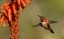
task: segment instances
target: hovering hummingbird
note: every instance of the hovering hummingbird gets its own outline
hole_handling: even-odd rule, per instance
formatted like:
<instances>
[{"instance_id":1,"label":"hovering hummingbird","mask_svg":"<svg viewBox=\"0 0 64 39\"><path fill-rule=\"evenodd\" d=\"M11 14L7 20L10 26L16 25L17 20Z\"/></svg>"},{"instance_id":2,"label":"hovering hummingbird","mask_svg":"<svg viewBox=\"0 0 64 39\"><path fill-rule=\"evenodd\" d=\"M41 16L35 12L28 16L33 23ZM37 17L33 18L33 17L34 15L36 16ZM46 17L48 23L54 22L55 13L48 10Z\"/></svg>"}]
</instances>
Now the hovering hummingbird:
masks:
<instances>
[{"instance_id":1,"label":"hovering hummingbird","mask_svg":"<svg viewBox=\"0 0 64 39\"><path fill-rule=\"evenodd\" d=\"M40 23L32 27L37 27L39 25L47 30L48 30L52 33L53 33L55 32L51 29L50 24L57 23L57 21L53 21L45 20L47 19L43 16L36 15L40 17L40 21L42 21Z\"/></svg>"}]
</instances>

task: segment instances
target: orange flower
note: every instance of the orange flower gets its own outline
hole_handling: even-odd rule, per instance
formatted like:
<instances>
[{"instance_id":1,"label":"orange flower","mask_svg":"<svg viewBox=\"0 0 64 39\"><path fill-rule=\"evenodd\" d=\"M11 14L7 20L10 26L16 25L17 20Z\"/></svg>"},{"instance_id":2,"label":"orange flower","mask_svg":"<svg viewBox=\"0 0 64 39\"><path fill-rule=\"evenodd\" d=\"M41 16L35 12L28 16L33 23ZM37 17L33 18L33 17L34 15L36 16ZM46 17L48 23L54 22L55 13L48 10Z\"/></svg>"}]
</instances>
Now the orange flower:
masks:
<instances>
[{"instance_id":1,"label":"orange flower","mask_svg":"<svg viewBox=\"0 0 64 39\"><path fill-rule=\"evenodd\" d=\"M3 28L5 28L6 24L6 22L8 22L10 29L11 34L10 35L10 39L18 39L18 34L19 30L18 23L18 13L19 15L18 11L20 10L22 13L24 8L25 9L26 8L26 4L30 5L31 4L29 0L10 0L4 4L0 7L0 9L3 9L1 13L1 17L0 20L3 24Z\"/></svg>"}]
</instances>

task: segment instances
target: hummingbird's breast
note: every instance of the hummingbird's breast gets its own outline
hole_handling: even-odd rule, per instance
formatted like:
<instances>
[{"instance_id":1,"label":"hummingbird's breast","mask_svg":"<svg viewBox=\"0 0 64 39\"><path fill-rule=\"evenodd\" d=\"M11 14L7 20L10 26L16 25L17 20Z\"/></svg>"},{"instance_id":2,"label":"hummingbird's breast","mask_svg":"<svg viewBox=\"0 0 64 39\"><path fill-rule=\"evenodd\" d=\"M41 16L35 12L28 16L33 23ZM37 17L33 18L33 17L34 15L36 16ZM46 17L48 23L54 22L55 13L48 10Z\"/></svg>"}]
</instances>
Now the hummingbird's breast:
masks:
<instances>
[{"instance_id":1,"label":"hummingbird's breast","mask_svg":"<svg viewBox=\"0 0 64 39\"><path fill-rule=\"evenodd\" d=\"M46 22L42 22L42 25L46 24Z\"/></svg>"},{"instance_id":2,"label":"hummingbird's breast","mask_svg":"<svg viewBox=\"0 0 64 39\"><path fill-rule=\"evenodd\" d=\"M48 27L46 22L42 22L43 27L47 28Z\"/></svg>"}]
</instances>

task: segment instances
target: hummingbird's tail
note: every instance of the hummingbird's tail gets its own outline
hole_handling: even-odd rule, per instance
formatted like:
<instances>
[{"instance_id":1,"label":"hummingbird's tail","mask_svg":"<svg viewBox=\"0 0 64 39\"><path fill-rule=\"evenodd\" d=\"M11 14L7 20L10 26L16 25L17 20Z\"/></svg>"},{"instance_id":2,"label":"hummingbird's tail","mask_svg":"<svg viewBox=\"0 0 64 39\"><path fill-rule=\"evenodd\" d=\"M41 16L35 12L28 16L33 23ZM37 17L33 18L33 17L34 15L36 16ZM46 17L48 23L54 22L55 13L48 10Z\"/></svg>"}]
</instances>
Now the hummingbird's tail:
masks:
<instances>
[{"instance_id":1,"label":"hummingbird's tail","mask_svg":"<svg viewBox=\"0 0 64 39\"><path fill-rule=\"evenodd\" d=\"M50 32L54 34L54 31L51 29L49 29Z\"/></svg>"}]
</instances>

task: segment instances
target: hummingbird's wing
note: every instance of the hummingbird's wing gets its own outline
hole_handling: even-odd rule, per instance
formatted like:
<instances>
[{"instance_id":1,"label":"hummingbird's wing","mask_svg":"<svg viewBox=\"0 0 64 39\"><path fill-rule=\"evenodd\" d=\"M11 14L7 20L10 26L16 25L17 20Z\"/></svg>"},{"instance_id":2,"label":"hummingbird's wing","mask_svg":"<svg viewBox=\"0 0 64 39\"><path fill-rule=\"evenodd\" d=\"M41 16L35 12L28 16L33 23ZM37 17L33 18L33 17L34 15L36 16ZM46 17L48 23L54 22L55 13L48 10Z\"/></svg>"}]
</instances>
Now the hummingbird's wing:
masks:
<instances>
[{"instance_id":1,"label":"hummingbird's wing","mask_svg":"<svg viewBox=\"0 0 64 39\"><path fill-rule=\"evenodd\" d=\"M57 23L57 21L49 21L49 24Z\"/></svg>"},{"instance_id":2,"label":"hummingbird's wing","mask_svg":"<svg viewBox=\"0 0 64 39\"><path fill-rule=\"evenodd\" d=\"M39 25L42 26L42 24L40 23L31 27L38 27Z\"/></svg>"}]
</instances>

